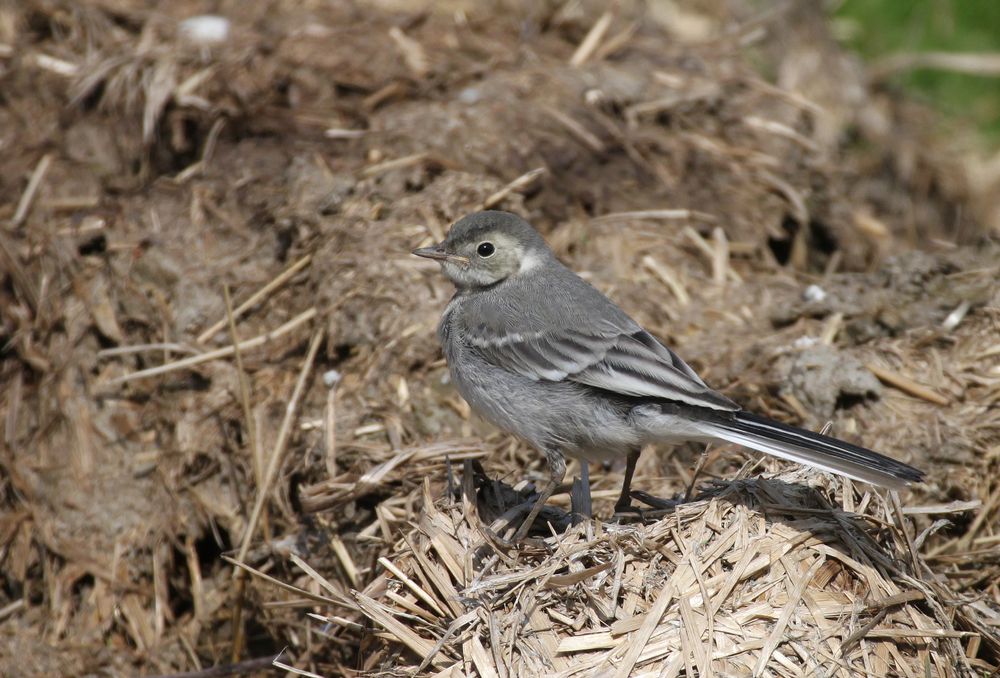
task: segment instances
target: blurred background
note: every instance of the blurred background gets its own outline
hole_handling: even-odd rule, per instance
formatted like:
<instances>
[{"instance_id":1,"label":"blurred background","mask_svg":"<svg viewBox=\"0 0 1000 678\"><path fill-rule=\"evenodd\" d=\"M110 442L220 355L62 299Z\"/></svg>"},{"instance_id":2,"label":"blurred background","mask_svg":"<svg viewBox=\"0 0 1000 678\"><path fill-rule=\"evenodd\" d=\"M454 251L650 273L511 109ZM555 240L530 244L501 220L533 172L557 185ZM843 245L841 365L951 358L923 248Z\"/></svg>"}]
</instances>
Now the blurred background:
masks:
<instances>
[{"instance_id":1,"label":"blurred background","mask_svg":"<svg viewBox=\"0 0 1000 678\"><path fill-rule=\"evenodd\" d=\"M875 0L846 0L831 4L833 33L842 44L857 51L875 68L894 75L893 81L907 90L908 95L930 104L960 126L972 126L985 138L978 140L994 150L1000 138L1000 87L995 78L998 67L996 49L1000 41L997 26L1000 21L1000 7L995 3L968 3L941 1L915 2L879 2ZM950 53L949 58L933 57L928 53ZM926 67L915 67L922 60Z\"/></svg>"},{"instance_id":2,"label":"blurred background","mask_svg":"<svg viewBox=\"0 0 1000 678\"><path fill-rule=\"evenodd\" d=\"M997 668L1000 650L1000 3L953 0L804 2L742 0L496 1L325 0L275 1L0 0L0 675L165 675L236 663L236 672L264 674L273 657L321 675L387 672L419 664L353 607L331 604L378 583L425 500L447 495L449 466L472 458L509 485L542 477L540 455L478 420L452 390L433 330L452 290L433 266L408 251L442 237L451 222L482 207L511 210L533 221L563 259L686 358L710 384L757 412L864 444L929 471L929 481L903 497L906 506L939 507L907 515L925 577L953 636L899 649L946 676L955 656L985 676ZM695 479L732 479L755 457L740 449L646 452L633 485L661 497L683 496ZM608 518L623 468L592 468L596 515ZM753 473L788 468L772 459Z\"/></svg>"}]
</instances>

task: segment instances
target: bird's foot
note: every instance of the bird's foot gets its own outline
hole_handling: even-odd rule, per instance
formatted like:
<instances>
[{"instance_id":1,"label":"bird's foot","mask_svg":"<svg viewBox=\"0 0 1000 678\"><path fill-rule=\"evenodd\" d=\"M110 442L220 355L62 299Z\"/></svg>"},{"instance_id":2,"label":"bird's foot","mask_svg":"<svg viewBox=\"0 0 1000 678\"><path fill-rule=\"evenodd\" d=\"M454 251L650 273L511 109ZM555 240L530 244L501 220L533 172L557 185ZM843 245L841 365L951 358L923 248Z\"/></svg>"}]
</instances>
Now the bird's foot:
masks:
<instances>
[{"instance_id":1,"label":"bird's foot","mask_svg":"<svg viewBox=\"0 0 1000 678\"><path fill-rule=\"evenodd\" d=\"M629 502L624 502L618 501L615 506L612 519L619 523L628 522L645 522L646 518L644 509L633 505Z\"/></svg>"},{"instance_id":2,"label":"bird's foot","mask_svg":"<svg viewBox=\"0 0 1000 678\"><path fill-rule=\"evenodd\" d=\"M513 507L497 518L489 526L483 525L482 529L488 540L496 550L505 553L518 550L537 550L550 551L547 545L541 538L526 537L539 514L531 515L534 504L532 500Z\"/></svg>"},{"instance_id":3,"label":"bird's foot","mask_svg":"<svg viewBox=\"0 0 1000 678\"><path fill-rule=\"evenodd\" d=\"M678 505L684 501L673 500L660 498L639 490L633 492L634 497L654 510L665 511L673 510Z\"/></svg>"},{"instance_id":4,"label":"bird's foot","mask_svg":"<svg viewBox=\"0 0 1000 678\"><path fill-rule=\"evenodd\" d=\"M490 546L496 552L502 555L508 562L517 558L516 554L533 555L540 555L551 554L553 549L545 540L535 537L526 537L516 538L516 534L509 538L500 535L487 526L483 526L482 529Z\"/></svg>"}]
</instances>

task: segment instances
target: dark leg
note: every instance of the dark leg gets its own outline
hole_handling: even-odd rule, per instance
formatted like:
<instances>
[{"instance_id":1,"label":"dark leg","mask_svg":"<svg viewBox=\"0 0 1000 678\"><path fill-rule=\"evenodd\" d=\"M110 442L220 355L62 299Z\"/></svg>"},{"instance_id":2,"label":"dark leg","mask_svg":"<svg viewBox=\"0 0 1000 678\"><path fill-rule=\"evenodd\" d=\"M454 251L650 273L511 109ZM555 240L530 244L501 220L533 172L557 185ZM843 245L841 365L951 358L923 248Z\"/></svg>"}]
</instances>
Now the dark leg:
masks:
<instances>
[{"instance_id":1,"label":"dark leg","mask_svg":"<svg viewBox=\"0 0 1000 678\"><path fill-rule=\"evenodd\" d=\"M641 453L641 449L636 449L629 452L627 459L624 479L621 493L615 505L615 513L621 513L634 510L631 504L630 486L636 465Z\"/></svg>"},{"instance_id":2,"label":"dark leg","mask_svg":"<svg viewBox=\"0 0 1000 678\"><path fill-rule=\"evenodd\" d=\"M591 489L589 479L589 463L585 460L581 460L581 477L573 481L571 493L571 504L572 524L576 525L593 517Z\"/></svg>"},{"instance_id":3,"label":"dark leg","mask_svg":"<svg viewBox=\"0 0 1000 678\"><path fill-rule=\"evenodd\" d=\"M545 450L549 468L549 482L544 486L526 518L511 539L512 544L522 540L528 532L545 503L563 481L566 469L565 459L558 450Z\"/></svg>"}]
</instances>

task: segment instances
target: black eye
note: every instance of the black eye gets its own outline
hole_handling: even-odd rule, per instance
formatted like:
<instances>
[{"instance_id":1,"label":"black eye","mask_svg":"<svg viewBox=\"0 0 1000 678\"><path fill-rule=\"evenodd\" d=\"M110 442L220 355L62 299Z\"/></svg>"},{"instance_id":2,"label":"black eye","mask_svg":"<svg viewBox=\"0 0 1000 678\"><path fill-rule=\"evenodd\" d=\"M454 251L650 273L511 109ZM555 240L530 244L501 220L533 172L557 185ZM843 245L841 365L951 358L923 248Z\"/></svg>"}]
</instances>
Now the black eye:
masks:
<instances>
[{"instance_id":1,"label":"black eye","mask_svg":"<svg viewBox=\"0 0 1000 678\"><path fill-rule=\"evenodd\" d=\"M477 248L477 252L480 257L486 258L491 257L495 253L495 249L494 245L490 242L481 242Z\"/></svg>"}]
</instances>

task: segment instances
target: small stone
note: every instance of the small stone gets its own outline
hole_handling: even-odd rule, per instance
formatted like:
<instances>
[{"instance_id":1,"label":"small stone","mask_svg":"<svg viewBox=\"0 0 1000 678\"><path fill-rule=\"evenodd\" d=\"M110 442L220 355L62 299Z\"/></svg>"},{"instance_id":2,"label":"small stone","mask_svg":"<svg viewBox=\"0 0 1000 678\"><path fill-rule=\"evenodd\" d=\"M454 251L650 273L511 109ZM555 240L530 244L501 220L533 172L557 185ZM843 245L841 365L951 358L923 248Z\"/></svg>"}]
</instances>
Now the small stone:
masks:
<instances>
[{"instance_id":1,"label":"small stone","mask_svg":"<svg viewBox=\"0 0 1000 678\"><path fill-rule=\"evenodd\" d=\"M179 26L179 33L183 38L200 45L210 45L219 44L228 40L230 29L230 22L227 18L216 15L198 15L182 21Z\"/></svg>"},{"instance_id":2,"label":"small stone","mask_svg":"<svg viewBox=\"0 0 1000 678\"><path fill-rule=\"evenodd\" d=\"M804 290L803 297L806 301L815 302L820 302L826 299L827 293L823 288L815 284L811 284Z\"/></svg>"}]
</instances>

